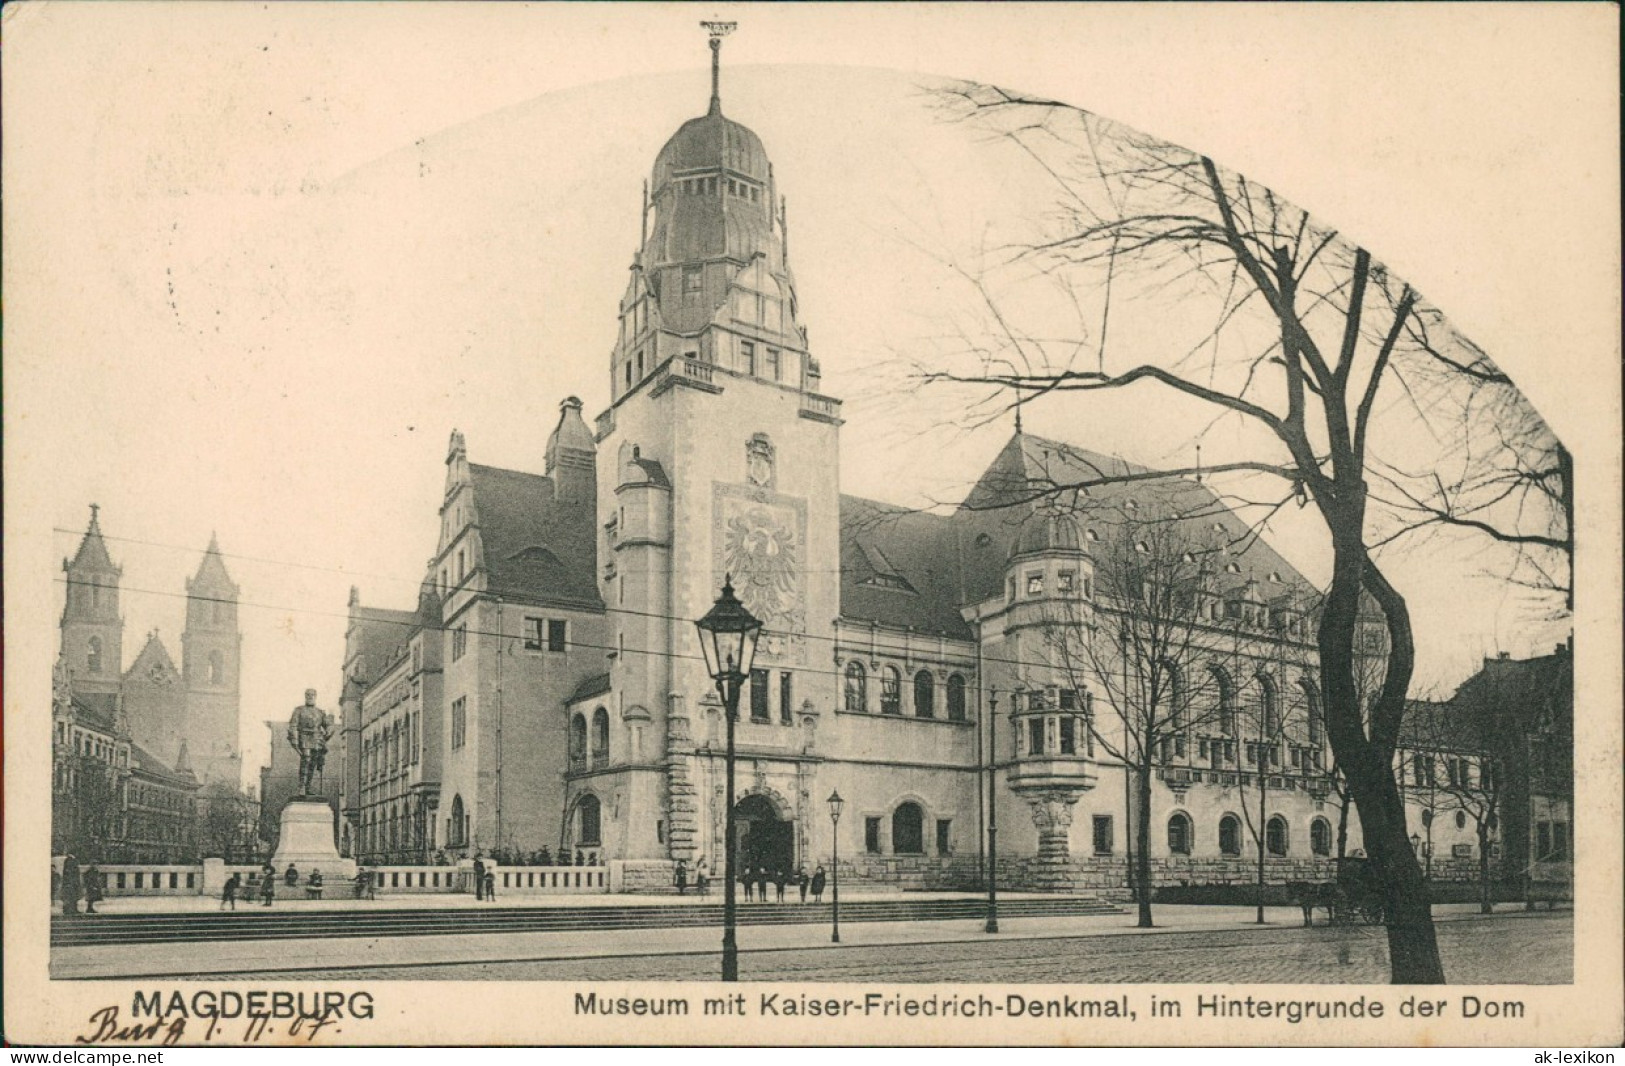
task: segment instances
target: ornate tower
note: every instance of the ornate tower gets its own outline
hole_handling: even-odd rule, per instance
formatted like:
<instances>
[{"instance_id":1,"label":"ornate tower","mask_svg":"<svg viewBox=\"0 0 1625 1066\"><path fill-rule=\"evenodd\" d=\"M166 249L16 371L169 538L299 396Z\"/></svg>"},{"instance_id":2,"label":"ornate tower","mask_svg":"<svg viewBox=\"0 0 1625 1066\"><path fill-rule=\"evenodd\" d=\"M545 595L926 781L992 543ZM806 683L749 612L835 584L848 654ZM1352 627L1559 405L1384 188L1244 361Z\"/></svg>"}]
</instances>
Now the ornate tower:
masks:
<instances>
[{"instance_id":1,"label":"ornate tower","mask_svg":"<svg viewBox=\"0 0 1625 1066\"><path fill-rule=\"evenodd\" d=\"M195 575L187 581L187 615L182 640L182 673L186 691L185 739L198 780L205 782L221 781L240 788L239 672L242 640L238 625L239 589L228 573L213 536Z\"/></svg>"},{"instance_id":2,"label":"ornate tower","mask_svg":"<svg viewBox=\"0 0 1625 1066\"><path fill-rule=\"evenodd\" d=\"M834 700L826 665L807 638L828 632L839 610L839 401L822 395L786 252L785 215L771 164L758 134L723 114L717 56L725 24L713 27L711 93L707 112L682 124L658 152L645 190L641 241L619 309L619 329L611 355L611 407L598 418L599 576L612 634L607 765L571 775L567 785L574 798L591 793L606 813L602 844L609 857L721 862L719 766L703 701L713 688L700 663L694 628L686 621L709 611L728 573L746 606L767 624L738 741L759 772L741 795L776 813L775 839L794 843L827 817L807 813L797 774L805 740L801 709Z\"/></svg>"},{"instance_id":3,"label":"ornate tower","mask_svg":"<svg viewBox=\"0 0 1625 1066\"><path fill-rule=\"evenodd\" d=\"M61 623L61 654L72 680L75 692L118 693L121 684L123 623L119 603L121 568L112 563L99 526L98 505L91 504L91 519L74 558L63 561L67 595Z\"/></svg>"}]
</instances>

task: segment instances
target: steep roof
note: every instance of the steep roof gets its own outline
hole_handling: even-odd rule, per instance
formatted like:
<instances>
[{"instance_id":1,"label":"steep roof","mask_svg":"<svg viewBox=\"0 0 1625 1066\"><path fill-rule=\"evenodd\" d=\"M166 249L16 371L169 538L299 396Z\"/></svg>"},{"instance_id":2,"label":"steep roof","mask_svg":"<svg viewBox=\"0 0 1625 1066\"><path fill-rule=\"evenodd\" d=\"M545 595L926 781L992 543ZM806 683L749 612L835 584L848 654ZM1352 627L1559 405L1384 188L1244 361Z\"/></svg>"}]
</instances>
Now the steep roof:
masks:
<instances>
[{"instance_id":1,"label":"steep roof","mask_svg":"<svg viewBox=\"0 0 1625 1066\"><path fill-rule=\"evenodd\" d=\"M99 526L98 507L92 503L90 522L73 559L65 564L64 568L69 569L93 571L118 571L109 554Z\"/></svg>"},{"instance_id":2,"label":"steep roof","mask_svg":"<svg viewBox=\"0 0 1625 1066\"><path fill-rule=\"evenodd\" d=\"M399 657L399 652L422 622L417 612L355 605L349 608L358 665L348 679L368 686L391 664Z\"/></svg>"},{"instance_id":3,"label":"steep roof","mask_svg":"<svg viewBox=\"0 0 1625 1066\"><path fill-rule=\"evenodd\" d=\"M846 620L869 621L967 640L973 635L958 610L964 599L960 582L959 526L953 517L930 514L851 496L841 496L841 616Z\"/></svg>"},{"instance_id":4,"label":"steep roof","mask_svg":"<svg viewBox=\"0 0 1625 1066\"><path fill-rule=\"evenodd\" d=\"M1104 476L1154 472L1145 467L1030 434L1014 434L952 515L937 515L850 496L841 497L841 616L846 620L865 621L968 639L973 635L959 612L962 607L1000 595L1011 554L1053 541L1072 551L1074 525L1093 535L1080 542L1085 551L1093 541L1109 542L1116 529L1134 515L1176 514L1188 525L1191 541L1225 547L1224 562L1214 575L1219 593L1226 597L1252 588L1264 602L1291 596L1312 604L1319 592L1204 485L1187 478L1169 478L1103 485L1056 498L1055 488ZM1063 524L1046 513L1058 507L1067 515Z\"/></svg>"},{"instance_id":5,"label":"steep roof","mask_svg":"<svg viewBox=\"0 0 1625 1066\"><path fill-rule=\"evenodd\" d=\"M116 732L118 694L111 692L73 692L72 703L76 716L91 728L111 734Z\"/></svg>"},{"instance_id":6,"label":"steep roof","mask_svg":"<svg viewBox=\"0 0 1625 1066\"><path fill-rule=\"evenodd\" d=\"M600 611L604 608L597 585L595 519L592 509L555 500L553 478L470 463L469 468L475 510L478 517L484 564L489 574L489 591L498 595L516 597L572 609Z\"/></svg>"},{"instance_id":7,"label":"steep roof","mask_svg":"<svg viewBox=\"0 0 1625 1066\"><path fill-rule=\"evenodd\" d=\"M211 540L201 560L197 572L187 583L187 592L196 595L235 599L239 591L238 587L232 580L226 568L215 536L211 533Z\"/></svg>"},{"instance_id":8,"label":"steep roof","mask_svg":"<svg viewBox=\"0 0 1625 1066\"><path fill-rule=\"evenodd\" d=\"M609 692L611 687L609 673L603 673L583 678L569 697L565 700L565 704L569 705Z\"/></svg>"},{"instance_id":9,"label":"steep roof","mask_svg":"<svg viewBox=\"0 0 1625 1066\"><path fill-rule=\"evenodd\" d=\"M137 771L181 787L196 787L197 783L196 779L190 771L175 771L139 744L131 743L132 768Z\"/></svg>"}]
</instances>

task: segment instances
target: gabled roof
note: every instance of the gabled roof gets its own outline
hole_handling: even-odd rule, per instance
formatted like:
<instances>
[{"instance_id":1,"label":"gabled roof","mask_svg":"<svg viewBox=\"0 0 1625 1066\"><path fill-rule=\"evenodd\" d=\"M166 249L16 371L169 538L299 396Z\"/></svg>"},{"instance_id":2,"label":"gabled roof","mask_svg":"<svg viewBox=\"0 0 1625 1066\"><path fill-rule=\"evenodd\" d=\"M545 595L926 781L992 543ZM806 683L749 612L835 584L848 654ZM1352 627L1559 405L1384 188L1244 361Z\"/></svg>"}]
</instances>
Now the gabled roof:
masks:
<instances>
[{"instance_id":1,"label":"gabled roof","mask_svg":"<svg viewBox=\"0 0 1625 1066\"><path fill-rule=\"evenodd\" d=\"M469 463L472 492L490 593L578 610L603 611L597 582L595 516L592 508L557 501L551 477Z\"/></svg>"},{"instance_id":2,"label":"gabled roof","mask_svg":"<svg viewBox=\"0 0 1625 1066\"><path fill-rule=\"evenodd\" d=\"M156 629L148 633L147 639L137 656L123 676L126 682L146 680L155 665L170 678L179 678L179 671Z\"/></svg>"},{"instance_id":3,"label":"gabled roof","mask_svg":"<svg viewBox=\"0 0 1625 1066\"><path fill-rule=\"evenodd\" d=\"M190 771L175 771L139 744L131 743L132 768L137 771L181 787L197 787L197 780Z\"/></svg>"}]
</instances>

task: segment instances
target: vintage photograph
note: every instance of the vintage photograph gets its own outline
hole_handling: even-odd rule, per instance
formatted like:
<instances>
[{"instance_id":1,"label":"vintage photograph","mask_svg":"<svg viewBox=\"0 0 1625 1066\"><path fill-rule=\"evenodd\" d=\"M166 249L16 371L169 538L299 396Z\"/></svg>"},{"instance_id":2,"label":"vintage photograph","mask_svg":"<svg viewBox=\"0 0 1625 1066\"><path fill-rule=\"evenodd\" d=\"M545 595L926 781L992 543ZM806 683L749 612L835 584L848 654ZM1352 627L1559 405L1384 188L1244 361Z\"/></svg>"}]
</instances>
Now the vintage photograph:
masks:
<instances>
[{"instance_id":1,"label":"vintage photograph","mask_svg":"<svg viewBox=\"0 0 1625 1066\"><path fill-rule=\"evenodd\" d=\"M1358 998L1333 986L1466 985L1450 1018L1516 1044L1541 986L1585 986L1576 942L1618 926L1618 898L1586 912L1580 840L1619 837L1618 766L1577 762L1577 693L1617 748L1618 680L1580 683L1576 648L1617 642L1618 588L1585 588L1585 515L1607 511L1575 466L1617 473L1618 427L1567 426L1525 387L1558 357L1609 373L1618 332L1587 352L1495 351L1345 223L1215 154L1038 84L777 56L788 15L758 8L646 7L637 13L410 6L388 26L371 13L111 5L104 26L175 23L209 78L166 56L153 72L115 48L48 57L92 91L6 188L8 315L7 471L30 466L31 506L6 513L37 550L7 555L7 585L40 590L26 617L8 609L7 922L38 926L49 987L118 1008L79 1028L98 1043L173 1014L145 991L288 982L315 1028L344 1013L322 990L447 981L471 996L548 981L577 1017L700 1013L702 982L892 988L952 1016L1046 1014L1063 984L1091 1018L1132 1022L1156 1006L1137 986L1210 986L1165 1017L1255 1018L1248 986L1291 985L1303 1019L1341 1024ZM496 18L519 34L488 68L428 74L419 100L353 75L400 33L490 32ZM612 71L582 52L564 86L538 91L511 62L548 20L621 55ZM768 990L738 1005L742 1026L786 1008ZM326 14L357 30L354 49L319 44ZM622 982L679 982L633 1011ZM29 788L10 760L27 736Z\"/></svg>"}]
</instances>

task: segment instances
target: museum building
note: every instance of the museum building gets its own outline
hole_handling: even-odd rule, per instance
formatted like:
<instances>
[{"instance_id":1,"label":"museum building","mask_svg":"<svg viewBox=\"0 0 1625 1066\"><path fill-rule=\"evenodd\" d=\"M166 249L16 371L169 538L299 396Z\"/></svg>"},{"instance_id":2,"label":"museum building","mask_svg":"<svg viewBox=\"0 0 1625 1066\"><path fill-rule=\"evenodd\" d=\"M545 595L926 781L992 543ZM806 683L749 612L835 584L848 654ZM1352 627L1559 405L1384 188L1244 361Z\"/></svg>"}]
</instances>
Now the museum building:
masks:
<instances>
[{"instance_id":1,"label":"museum building","mask_svg":"<svg viewBox=\"0 0 1625 1066\"><path fill-rule=\"evenodd\" d=\"M1182 663L1155 753L1150 846L1159 879L1238 882L1254 876L1261 839L1275 878L1321 876L1336 847L1359 848L1358 818L1341 819L1314 677L1316 590L1197 479L1108 484L1061 501L1042 488L1136 468L1078 447L1017 430L952 514L922 513L840 492L841 401L824 393L786 250L786 211L762 140L723 112L714 71L708 112L683 124L656 155L609 363L611 403L589 429L579 399L565 398L539 474L475 465L462 433L451 433L437 543L415 608L366 608L352 591L341 704L344 847L364 864L567 850L625 864L627 888L668 884L675 863L722 869L725 721L692 624L710 609L726 579L766 627L739 714L736 776L742 865L792 869L829 863L837 832L843 875L915 886L968 884L977 878L989 821L997 822L1001 878L1039 888L1122 888L1137 796L1124 765L1134 732L1099 657L1077 656L1054 633L1097 634L1126 611L1097 570L1140 520L1175 521L1189 550L1191 624L1207 657ZM1371 657L1382 654L1380 619L1366 618ZM834 827L825 799L837 790L847 802Z\"/></svg>"}]
</instances>

